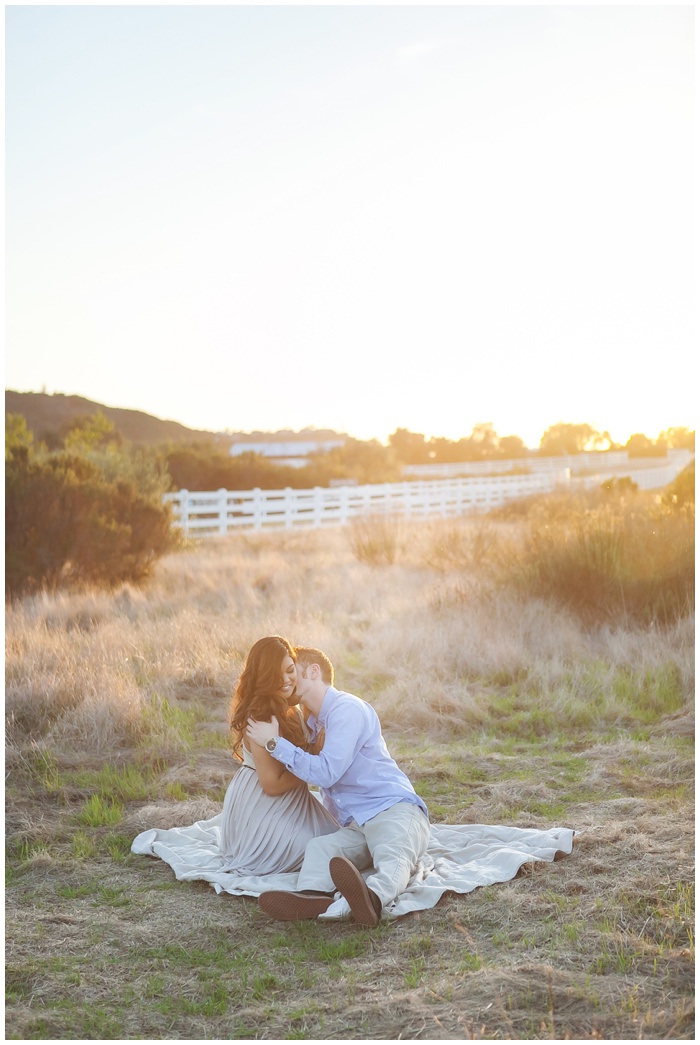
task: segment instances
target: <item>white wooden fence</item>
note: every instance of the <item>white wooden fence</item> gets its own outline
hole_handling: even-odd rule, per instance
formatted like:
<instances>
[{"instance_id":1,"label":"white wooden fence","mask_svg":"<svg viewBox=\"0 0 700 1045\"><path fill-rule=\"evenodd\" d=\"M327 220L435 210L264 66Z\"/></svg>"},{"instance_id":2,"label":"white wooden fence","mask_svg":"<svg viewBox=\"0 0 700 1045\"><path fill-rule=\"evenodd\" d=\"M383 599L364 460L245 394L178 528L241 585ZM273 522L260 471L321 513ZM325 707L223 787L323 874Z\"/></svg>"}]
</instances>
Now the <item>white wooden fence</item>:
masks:
<instances>
[{"instance_id":1,"label":"white wooden fence","mask_svg":"<svg viewBox=\"0 0 700 1045\"><path fill-rule=\"evenodd\" d=\"M403 466L402 475L428 479L465 477L471 475L492 475L512 472L514 468L523 471L535 473L558 471L568 467L574 477L580 474L603 474L611 470L610 474L622 474L619 469L628 470L626 475L641 470L654 469L672 464L676 467L676 474L692 460L694 454L688 449L672 449L663 457L629 457L627 451L589 451L581 454L550 457L533 456L506 460L484 460L464 462L434 463Z\"/></svg>"},{"instance_id":2,"label":"white wooden fence","mask_svg":"<svg viewBox=\"0 0 700 1045\"><path fill-rule=\"evenodd\" d=\"M355 517L385 514L399 515L406 518L447 517L487 511L514 499L552 491L556 488L591 489L610 479L630 476L640 489L658 489L670 484L693 455L684 450L666 458L647 459L642 462L610 459L597 460L600 470L572 477L572 468L562 466L562 458L552 459L539 471L525 474L477 476L330 488L234 491L192 492L185 490L165 495L165 500L172 504L175 522L188 534L201 537L222 535L241 530L316 528L345 524Z\"/></svg>"},{"instance_id":3,"label":"white wooden fence","mask_svg":"<svg viewBox=\"0 0 700 1045\"><path fill-rule=\"evenodd\" d=\"M551 491L559 484L566 484L569 479L568 471L562 468L559 473L393 483L329 488L268 490L197 492L182 491L165 495L165 500L172 503L175 522L188 534L198 536L217 536L240 530L260 530L274 527L288 529L299 527L314 528L345 524L357 516L394 514L409 518L448 517L489 510L513 499Z\"/></svg>"},{"instance_id":4,"label":"white wooden fence","mask_svg":"<svg viewBox=\"0 0 700 1045\"><path fill-rule=\"evenodd\" d=\"M642 490L660 489L673 481L682 469L677 461L667 461L661 458L658 465L654 467L644 467L633 467L611 468L597 472L578 476L573 476L570 480L570 487L577 489L594 489L610 479L628 477Z\"/></svg>"}]
</instances>

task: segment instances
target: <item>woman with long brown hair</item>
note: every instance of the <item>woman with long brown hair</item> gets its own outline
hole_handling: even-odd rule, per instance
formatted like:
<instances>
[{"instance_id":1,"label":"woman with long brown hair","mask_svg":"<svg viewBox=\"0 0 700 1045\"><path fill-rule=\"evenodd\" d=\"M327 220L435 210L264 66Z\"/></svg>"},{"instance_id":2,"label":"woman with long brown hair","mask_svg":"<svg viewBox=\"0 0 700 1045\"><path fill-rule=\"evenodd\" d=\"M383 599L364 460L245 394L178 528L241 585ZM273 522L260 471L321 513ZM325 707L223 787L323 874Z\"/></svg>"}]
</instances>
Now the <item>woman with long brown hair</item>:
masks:
<instances>
[{"instance_id":1,"label":"woman with long brown hair","mask_svg":"<svg viewBox=\"0 0 700 1045\"><path fill-rule=\"evenodd\" d=\"M250 717L269 722L273 714L278 720L280 734L297 746L314 751L296 693L296 654L290 643L280 636L268 636L257 641L249 651L232 700L229 716L234 754L241 762L226 793L221 821L221 849L225 862L224 870L247 876L296 871L301 865L306 845L311 838L338 830L338 824L304 783L287 770L262 747L243 737Z\"/></svg>"}]
</instances>

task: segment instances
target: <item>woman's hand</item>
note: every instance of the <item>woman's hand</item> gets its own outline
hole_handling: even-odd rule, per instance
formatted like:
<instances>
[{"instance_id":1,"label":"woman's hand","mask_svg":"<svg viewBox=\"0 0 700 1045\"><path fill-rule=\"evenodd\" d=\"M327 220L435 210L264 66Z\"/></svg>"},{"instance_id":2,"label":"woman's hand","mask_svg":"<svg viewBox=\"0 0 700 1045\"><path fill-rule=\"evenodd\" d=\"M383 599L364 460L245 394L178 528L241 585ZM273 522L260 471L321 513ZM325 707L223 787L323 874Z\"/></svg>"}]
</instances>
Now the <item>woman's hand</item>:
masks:
<instances>
[{"instance_id":1,"label":"woman's hand","mask_svg":"<svg viewBox=\"0 0 700 1045\"><path fill-rule=\"evenodd\" d=\"M290 772L266 750L264 745L267 739L279 736L278 722L274 715L270 723L258 722L249 718L246 733L247 745L252 754L261 787L266 794L272 796L279 796L300 787L308 788L306 783L298 778Z\"/></svg>"},{"instance_id":2,"label":"woman's hand","mask_svg":"<svg viewBox=\"0 0 700 1045\"><path fill-rule=\"evenodd\" d=\"M258 722L252 718L248 719L248 723L246 731L246 737L250 740L262 747L271 739L279 737L279 726L277 718L273 714L270 723L262 722Z\"/></svg>"}]
</instances>

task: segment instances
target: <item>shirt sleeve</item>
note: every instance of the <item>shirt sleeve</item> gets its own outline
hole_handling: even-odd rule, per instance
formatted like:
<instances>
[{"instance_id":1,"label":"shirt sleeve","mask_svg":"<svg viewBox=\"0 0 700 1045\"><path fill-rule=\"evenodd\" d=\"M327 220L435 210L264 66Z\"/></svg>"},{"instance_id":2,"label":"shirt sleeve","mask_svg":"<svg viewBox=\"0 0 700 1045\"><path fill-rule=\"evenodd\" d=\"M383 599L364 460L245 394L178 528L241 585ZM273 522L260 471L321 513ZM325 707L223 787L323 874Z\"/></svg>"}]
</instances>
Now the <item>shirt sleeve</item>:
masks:
<instances>
[{"instance_id":1,"label":"shirt sleeve","mask_svg":"<svg viewBox=\"0 0 700 1045\"><path fill-rule=\"evenodd\" d=\"M333 708L326 721L326 734L324 746L319 755L311 755L281 737L278 741L272 756L284 764L293 774L308 783L327 789L337 782L345 773L352 763L357 752L364 742L367 730L367 726L360 708L353 704L340 702Z\"/></svg>"}]
</instances>

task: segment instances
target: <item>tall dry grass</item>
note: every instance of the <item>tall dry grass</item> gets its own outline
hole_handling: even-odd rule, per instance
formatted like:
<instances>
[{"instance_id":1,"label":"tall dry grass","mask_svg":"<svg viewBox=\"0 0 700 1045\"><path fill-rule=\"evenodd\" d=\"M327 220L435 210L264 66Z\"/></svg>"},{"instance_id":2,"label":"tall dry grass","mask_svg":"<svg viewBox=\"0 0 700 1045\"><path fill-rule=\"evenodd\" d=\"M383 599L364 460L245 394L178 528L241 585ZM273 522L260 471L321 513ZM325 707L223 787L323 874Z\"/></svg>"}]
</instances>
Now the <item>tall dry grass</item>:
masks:
<instances>
[{"instance_id":1,"label":"tall dry grass","mask_svg":"<svg viewBox=\"0 0 700 1045\"><path fill-rule=\"evenodd\" d=\"M155 733L164 747L184 743L168 725L168 709L197 699L222 717L246 651L263 633L281 633L295 643L324 647L336 664L338 683L372 701L388 729L443 732L456 726L471 729L493 721L496 703L507 695L542 728L565 729L573 722L595 726L676 713L689 706L693 684L693 616L686 614L667 627L609 620L592 627L555 601L523 592L523 559L533 534L520 523L466 520L404 525L394 562L371 566L357 558L356 534L345 530L262 534L209 542L163 560L148 588L102 593L37 595L7 608L7 709L11 750L30 744L56 749L100 753L145 745ZM504 566L513 562L517 584L504 584ZM635 707L635 693L646 693L646 712Z\"/></svg>"}]
</instances>

